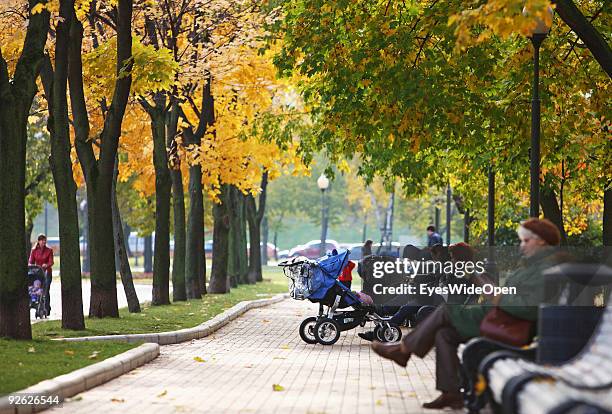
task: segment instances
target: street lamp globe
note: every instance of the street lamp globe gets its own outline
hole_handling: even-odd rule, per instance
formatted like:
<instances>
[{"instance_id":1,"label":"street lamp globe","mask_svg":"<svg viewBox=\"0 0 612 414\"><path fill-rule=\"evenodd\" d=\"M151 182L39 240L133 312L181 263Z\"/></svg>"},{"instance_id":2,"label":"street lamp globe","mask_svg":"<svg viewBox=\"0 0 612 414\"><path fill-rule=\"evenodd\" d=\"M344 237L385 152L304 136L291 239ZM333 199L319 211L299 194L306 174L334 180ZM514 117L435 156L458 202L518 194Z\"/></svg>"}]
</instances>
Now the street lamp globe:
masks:
<instances>
[{"instance_id":1,"label":"street lamp globe","mask_svg":"<svg viewBox=\"0 0 612 414\"><path fill-rule=\"evenodd\" d=\"M329 186L329 179L324 175L326 174L321 174L319 178L317 180L317 184L318 188L322 191L325 191Z\"/></svg>"},{"instance_id":2,"label":"street lamp globe","mask_svg":"<svg viewBox=\"0 0 612 414\"><path fill-rule=\"evenodd\" d=\"M547 7L544 13L545 14L544 18L538 17L535 18L536 24L530 31L530 36L539 35L547 35L551 28L554 13L552 7ZM523 16L527 17L531 16L527 8L528 7L524 7L522 12Z\"/></svg>"}]
</instances>

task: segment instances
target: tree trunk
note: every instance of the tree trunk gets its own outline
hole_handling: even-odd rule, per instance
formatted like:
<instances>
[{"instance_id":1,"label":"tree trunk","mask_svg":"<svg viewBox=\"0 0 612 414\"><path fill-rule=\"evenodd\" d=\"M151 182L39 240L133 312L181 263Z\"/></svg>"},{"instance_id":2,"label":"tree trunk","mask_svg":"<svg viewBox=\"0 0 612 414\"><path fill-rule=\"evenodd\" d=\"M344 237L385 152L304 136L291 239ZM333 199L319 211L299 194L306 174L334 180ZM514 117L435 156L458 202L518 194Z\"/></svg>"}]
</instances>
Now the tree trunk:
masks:
<instances>
[{"instance_id":1,"label":"tree trunk","mask_svg":"<svg viewBox=\"0 0 612 414\"><path fill-rule=\"evenodd\" d=\"M174 247L172 273L173 295L173 301L183 301L187 300L185 273L186 241L186 231L185 212L184 191L180 160L177 150L176 134L177 130L178 112L177 103L173 103L171 110L168 115L167 130L167 136L169 152L169 159L172 194L172 200L174 224Z\"/></svg>"},{"instance_id":2,"label":"tree trunk","mask_svg":"<svg viewBox=\"0 0 612 414\"><path fill-rule=\"evenodd\" d=\"M25 240L25 260L27 261L31 252L32 248L32 243L31 243L33 227L33 221L29 220L28 219L26 223Z\"/></svg>"},{"instance_id":3,"label":"tree trunk","mask_svg":"<svg viewBox=\"0 0 612 414\"><path fill-rule=\"evenodd\" d=\"M113 190L113 200L112 207L113 225L114 239L116 250L116 255L118 258L120 275L128 305L128 309L130 313L139 313L141 310L139 300L134 286L132 274L129 262L123 227L119 207L117 202L116 187L118 172L119 172L118 165L119 161L117 157L115 170Z\"/></svg>"},{"instance_id":4,"label":"tree trunk","mask_svg":"<svg viewBox=\"0 0 612 414\"><path fill-rule=\"evenodd\" d=\"M220 204L214 203L213 208L213 217L214 221L213 236L213 253L211 274L208 291L210 293L228 293L230 290L230 284L228 272L228 258L229 236L229 213L227 207L229 192L229 185L221 185Z\"/></svg>"},{"instance_id":5,"label":"tree trunk","mask_svg":"<svg viewBox=\"0 0 612 414\"><path fill-rule=\"evenodd\" d=\"M608 182L607 187L604 191L603 221L603 246L612 246L612 182Z\"/></svg>"},{"instance_id":6,"label":"tree trunk","mask_svg":"<svg viewBox=\"0 0 612 414\"><path fill-rule=\"evenodd\" d=\"M148 235L144 237L144 245L143 260L144 264L143 265L145 274L151 274L153 271L153 246L152 235Z\"/></svg>"},{"instance_id":7,"label":"tree trunk","mask_svg":"<svg viewBox=\"0 0 612 414\"><path fill-rule=\"evenodd\" d=\"M83 310L79 236L78 209L76 198L76 184L73 178L68 110L67 93L69 32L73 11L74 1L62 1L60 9L60 20L57 25L56 34L55 61L55 73L51 65L50 59L46 58L41 74L49 108L48 128L51 139L51 151L50 164L54 180L58 206L59 232L61 247L60 251L61 271L62 328L67 329L81 330L85 329Z\"/></svg>"},{"instance_id":8,"label":"tree trunk","mask_svg":"<svg viewBox=\"0 0 612 414\"><path fill-rule=\"evenodd\" d=\"M204 198L203 199L203 211L202 218L201 245L201 249L199 255L199 268L201 291L202 295L207 294L207 282L206 284L207 278L206 260L205 249L205 230L204 213L205 209Z\"/></svg>"},{"instance_id":9,"label":"tree trunk","mask_svg":"<svg viewBox=\"0 0 612 414\"><path fill-rule=\"evenodd\" d=\"M262 280L262 266L260 240L260 224L256 217L257 212L255 200L253 196L249 194L246 200L246 213L249 231L249 241L250 245L249 252L249 270L247 279L248 283L254 284L258 281Z\"/></svg>"},{"instance_id":10,"label":"tree trunk","mask_svg":"<svg viewBox=\"0 0 612 414\"><path fill-rule=\"evenodd\" d=\"M267 246L269 238L269 232L268 221L267 216L264 215L264 217L262 221L261 230L262 239L261 254L262 265L268 265L268 248Z\"/></svg>"},{"instance_id":11,"label":"tree trunk","mask_svg":"<svg viewBox=\"0 0 612 414\"><path fill-rule=\"evenodd\" d=\"M169 281L170 277L169 232L171 186L166 143L164 106L165 108L165 99L159 92L156 97L156 106L150 111L152 132L154 144L153 160L155 169L156 208L155 225L155 237L152 304L157 305L169 304Z\"/></svg>"},{"instance_id":12,"label":"tree trunk","mask_svg":"<svg viewBox=\"0 0 612 414\"><path fill-rule=\"evenodd\" d=\"M42 60L49 24L49 12L43 11L29 17L23 49L15 67L12 78L9 77L8 68L0 49L0 204L3 210L2 226L0 226L0 337L8 337L16 339L31 339L31 330L29 308L29 298L27 293L26 262L23 249L25 242L25 181L27 126L29 110L37 90L36 81ZM29 0L30 9L41 2L40 0Z\"/></svg>"},{"instance_id":13,"label":"tree trunk","mask_svg":"<svg viewBox=\"0 0 612 414\"><path fill-rule=\"evenodd\" d=\"M261 190L259 198L259 209L256 204L255 199L252 195L246 196L245 207L246 216L249 226L249 238L251 247L249 253L249 270L247 279L249 283L255 283L263 280L262 269L262 250L267 258L267 234L264 241L260 249L261 229L261 224L264 219L267 193L268 173L267 171L262 175Z\"/></svg>"},{"instance_id":14,"label":"tree trunk","mask_svg":"<svg viewBox=\"0 0 612 414\"><path fill-rule=\"evenodd\" d=\"M89 116L85 99L82 62L83 27L73 12L70 34L69 61L69 81L75 137L75 145L87 187L89 237L91 262L91 295L89 317L118 317L116 274L114 259L114 243L112 209L113 174L123 119L131 88L132 42L131 24L132 18L132 0L118 0L116 8L117 50L116 78L113 95L110 105L103 105L104 119L103 127L98 139L99 145L98 157L94 150L89 127Z\"/></svg>"},{"instance_id":15,"label":"tree trunk","mask_svg":"<svg viewBox=\"0 0 612 414\"><path fill-rule=\"evenodd\" d=\"M549 189L541 188L540 195L540 203L545 218L549 219L552 222L558 227L561 235L561 245L567 245L567 235L564 229L564 226L562 221L562 217L557 198L554 191Z\"/></svg>"},{"instance_id":16,"label":"tree trunk","mask_svg":"<svg viewBox=\"0 0 612 414\"><path fill-rule=\"evenodd\" d=\"M201 298L201 255L204 249L203 242L203 209L202 176L201 167L198 161L197 161L189 167L189 208L187 224L186 269L185 275L187 294L187 298ZM199 134L194 134L190 128L184 130L185 141L188 147L191 146L198 148L200 144Z\"/></svg>"},{"instance_id":17,"label":"tree trunk","mask_svg":"<svg viewBox=\"0 0 612 414\"><path fill-rule=\"evenodd\" d=\"M228 271L232 288L240 284L248 283L247 277L248 273L248 261L246 245L246 225L244 196L240 190L234 186L230 186L229 199L228 207L230 220L229 253Z\"/></svg>"}]
</instances>

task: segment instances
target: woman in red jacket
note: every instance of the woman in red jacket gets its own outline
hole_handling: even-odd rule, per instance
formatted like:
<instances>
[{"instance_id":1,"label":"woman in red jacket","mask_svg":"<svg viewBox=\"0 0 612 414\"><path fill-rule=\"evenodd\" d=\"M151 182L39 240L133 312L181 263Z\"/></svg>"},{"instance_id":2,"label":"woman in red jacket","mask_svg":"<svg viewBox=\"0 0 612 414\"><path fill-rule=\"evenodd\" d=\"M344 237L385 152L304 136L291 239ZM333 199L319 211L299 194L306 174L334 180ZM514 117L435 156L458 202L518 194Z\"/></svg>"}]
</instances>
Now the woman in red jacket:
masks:
<instances>
[{"instance_id":1,"label":"woman in red jacket","mask_svg":"<svg viewBox=\"0 0 612 414\"><path fill-rule=\"evenodd\" d=\"M50 315L50 297L49 293L52 276L52 267L54 263L53 258L53 253L52 249L46 246L47 238L44 234L40 234L37 239L37 245L32 249L28 263L31 265L35 265L40 266L47 275L46 298L47 315Z\"/></svg>"}]
</instances>

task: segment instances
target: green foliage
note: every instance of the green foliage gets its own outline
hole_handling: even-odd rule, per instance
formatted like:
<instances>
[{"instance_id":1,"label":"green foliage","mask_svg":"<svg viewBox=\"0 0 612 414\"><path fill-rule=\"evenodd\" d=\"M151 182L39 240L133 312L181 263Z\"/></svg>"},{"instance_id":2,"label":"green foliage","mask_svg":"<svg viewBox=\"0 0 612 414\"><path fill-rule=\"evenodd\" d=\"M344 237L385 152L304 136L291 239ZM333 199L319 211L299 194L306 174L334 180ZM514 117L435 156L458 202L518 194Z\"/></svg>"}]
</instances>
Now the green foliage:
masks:
<instances>
[{"instance_id":1,"label":"green foliage","mask_svg":"<svg viewBox=\"0 0 612 414\"><path fill-rule=\"evenodd\" d=\"M532 46L526 38L507 34L503 39L489 34L474 45L457 54L455 27L447 25L449 18L469 6L460 1L396 2L379 1L327 2L321 0L275 1L285 15L269 28L284 41L275 62L285 76L302 76L301 92L313 118L313 136L303 142L304 148L325 149L332 161L357 154L361 162L358 173L370 181L377 175L387 179L399 177L407 194L422 196L431 186L441 188L450 182L479 220L476 229L482 234L486 216L486 174L490 165L497 171L498 224L511 228L516 217L525 218L529 184L530 103L532 72ZM585 211L601 210L602 189L610 179L610 113L605 96L609 94L609 80L587 50L578 50L576 36L561 22L557 22L542 47L540 55L542 110L542 170L545 184L559 193L560 183L564 179L567 206L574 204L582 207L583 213L567 211L569 223L579 222L576 231L584 228ZM600 16L593 23L605 33L607 12L600 1L582 1L578 4L586 15ZM497 24L504 23L498 17L508 10L492 8ZM475 27L471 37L480 35ZM511 10L521 9L514 3Z\"/></svg>"},{"instance_id":2,"label":"green foliage","mask_svg":"<svg viewBox=\"0 0 612 414\"><path fill-rule=\"evenodd\" d=\"M46 119L38 116L31 116L28 126L28 136L26 158L26 195L25 199L26 227L32 224L34 220L43 210L44 204L46 201L50 202L55 200L55 193L52 178L52 172L49 164L50 150L50 144L48 131L46 129ZM38 108L36 101L32 109Z\"/></svg>"}]
</instances>

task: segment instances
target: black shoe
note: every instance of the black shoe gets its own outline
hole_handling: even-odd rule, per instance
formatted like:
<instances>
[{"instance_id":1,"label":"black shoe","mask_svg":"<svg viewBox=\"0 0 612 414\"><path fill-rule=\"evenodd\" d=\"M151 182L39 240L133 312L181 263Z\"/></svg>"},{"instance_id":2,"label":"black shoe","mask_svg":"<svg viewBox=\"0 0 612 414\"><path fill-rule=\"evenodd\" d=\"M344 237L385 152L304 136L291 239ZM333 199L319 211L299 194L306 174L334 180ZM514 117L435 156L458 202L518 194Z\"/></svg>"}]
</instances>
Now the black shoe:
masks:
<instances>
[{"instance_id":1,"label":"black shoe","mask_svg":"<svg viewBox=\"0 0 612 414\"><path fill-rule=\"evenodd\" d=\"M363 339L372 342L374 339L374 333L373 331L370 331L366 332L358 333L358 336Z\"/></svg>"}]
</instances>

